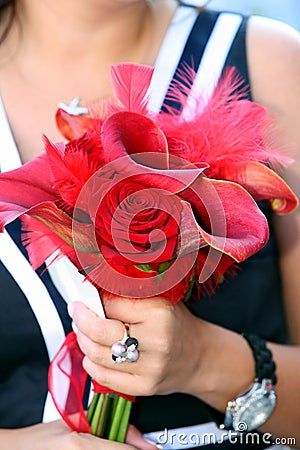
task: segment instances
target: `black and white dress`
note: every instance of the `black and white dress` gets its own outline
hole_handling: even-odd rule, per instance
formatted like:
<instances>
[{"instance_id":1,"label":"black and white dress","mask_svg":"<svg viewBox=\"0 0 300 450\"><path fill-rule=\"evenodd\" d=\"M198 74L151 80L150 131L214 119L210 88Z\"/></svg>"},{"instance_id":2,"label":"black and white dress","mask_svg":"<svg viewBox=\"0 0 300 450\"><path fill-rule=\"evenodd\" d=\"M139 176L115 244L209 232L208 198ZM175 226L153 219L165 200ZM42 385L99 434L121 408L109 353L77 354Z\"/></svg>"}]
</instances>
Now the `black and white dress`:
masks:
<instances>
[{"instance_id":1,"label":"black and white dress","mask_svg":"<svg viewBox=\"0 0 300 450\"><path fill-rule=\"evenodd\" d=\"M47 391L47 373L49 361L57 351L65 336L72 329L66 306L68 301L95 296L93 290L83 287L76 271L65 259L58 266L54 265L50 271L39 270L35 273L31 268L20 239L20 224L16 220L0 238L0 428L16 428L60 418ZM170 84L178 67L185 63L193 66L198 72L193 87L205 90L207 97L212 92L225 67L235 66L248 84L245 37L248 20L237 14L216 12L207 10L199 13L196 9L181 4L177 10L165 37L156 62L156 68L152 84L151 107L158 111L162 106ZM191 304L193 313L215 323L238 332L252 332L274 342L286 342L286 327L283 319L280 276L276 260L276 248L271 232L271 239L265 248L243 264L243 270L234 278L220 287L214 296ZM161 443L167 438L164 449L199 447L210 442L206 448L218 446L228 448L235 444L228 441L213 445L215 441L202 439L205 433L213 433L216 441L221 438L221 432L214 423L215 412L207 405L192 396L180 394L139 398L133 408L132 422L150 438L156 440L160 431ZM6 116L4 106L0 104L0 162L1 172L21 166L20 158ZM246 448L250 446L257 449L267 447L266 442L252 445L237 441L236 448ZM178 440L181 431L187 438ZM175 435L171 440L171 435L175 428ZM168 435L162 435L167 430Z\"/></svg>"}]
</instances>

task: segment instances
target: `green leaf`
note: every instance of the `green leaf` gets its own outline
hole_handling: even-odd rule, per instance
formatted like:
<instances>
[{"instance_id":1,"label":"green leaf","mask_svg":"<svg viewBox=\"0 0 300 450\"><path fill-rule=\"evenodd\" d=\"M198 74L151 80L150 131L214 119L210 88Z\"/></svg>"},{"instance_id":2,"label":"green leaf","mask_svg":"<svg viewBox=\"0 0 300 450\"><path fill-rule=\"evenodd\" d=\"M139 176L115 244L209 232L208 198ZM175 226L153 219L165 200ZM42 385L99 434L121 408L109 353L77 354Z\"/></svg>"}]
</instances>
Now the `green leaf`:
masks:
<instances>
[{"instance_id":1,"label":"green leaf","mask_svg":"<svg viewBox=\"0 0 300 450\"><path fill-rule=\"evenodd\" d=\"M165 272L170 266L172 264L172 260L164 262L160 264L159 263L158 269L158 273L161 274Z\"/></svg>"},{"instance_id":2,"label":"green leaf","mask_svg":"<svg viewBox=\"0 0 300 450\"><path fill-rule=\"evenodd\" d=\"M186 293L185 294L183 301L186 302L188 301L192 293L193 287L194 287L196 271L196 267L194 267L194 271L189 280L189 287Z\"/></svg>"},{"instance_id":3,"label":"green leaf","mask_svg":"<svg viewBox=\"0 0 300 450\"><path fill-rule=\"evenodd\" d=\"M148 264L136 264L135 267L142 271L150 273L155 273L155 271L151 269L150 265Z\"/></svg>"}]
</instances>

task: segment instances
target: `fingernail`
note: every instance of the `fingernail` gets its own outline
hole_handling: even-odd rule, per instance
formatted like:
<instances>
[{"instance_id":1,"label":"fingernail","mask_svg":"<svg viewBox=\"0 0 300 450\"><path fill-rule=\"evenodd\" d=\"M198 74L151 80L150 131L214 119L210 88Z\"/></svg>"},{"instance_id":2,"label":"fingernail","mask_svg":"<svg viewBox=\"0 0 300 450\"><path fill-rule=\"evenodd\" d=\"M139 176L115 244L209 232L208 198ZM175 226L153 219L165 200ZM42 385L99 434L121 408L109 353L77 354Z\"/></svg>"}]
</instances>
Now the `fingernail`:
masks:
<instances>
[{"instance_id":1,"label":"fingernail","mask_svg":"<svg viewBox=\"0 0 300 450\"><path fill-rule=\"evenodd\" d=\"M78 329L74 322L72 322L72 328L76 335L78 333Z\"/></svg>"},{"instance_id":2,"label":"fingernail","mask_svg":"<svg viewBox=\"0 0 300 450\"><path fill-rule=\"evenodd\" d=\"M71 318L73 318L74 309L74 305L73 302L69 302L67 306L68 312Z\"/></svg>"}]
</instances>

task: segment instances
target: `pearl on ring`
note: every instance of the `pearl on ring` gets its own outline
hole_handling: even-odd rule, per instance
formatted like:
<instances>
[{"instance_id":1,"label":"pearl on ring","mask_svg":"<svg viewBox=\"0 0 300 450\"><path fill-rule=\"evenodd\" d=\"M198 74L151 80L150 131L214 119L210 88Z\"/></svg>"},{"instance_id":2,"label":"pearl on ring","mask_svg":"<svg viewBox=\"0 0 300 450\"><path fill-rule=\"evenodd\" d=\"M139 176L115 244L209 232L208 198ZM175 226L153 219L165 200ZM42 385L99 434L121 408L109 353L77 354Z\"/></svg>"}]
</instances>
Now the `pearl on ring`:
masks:
<instances>
[{"instance_id":1,"label":"pearl on ring","mask_svg":"<svg viewBox=\"0 0 300 450\"><path fill-rule=\"evenodd\" d=\"M119 341L115 343L114 343L112 347L112 355L117 356L115 357L121 356L125 356L127 352L127 346L120 341Z\"/></svg>"},{"instance_id":2,"label":"pearl on ring","mask_svg":"<svg viewBox=\"0 0 300 450\"><path fill-rule=\"evenodd\" d=\"M134 350L129 350L127 351L126 360L129 362L133 362L137 361L138 357L139 357L139 353L138 352L135 348Z\"/></svg>"},{"instance_id":3,"label":"pearl on ring","mask_svg":"<svg viewBox=\"0 0 300 450\"><path fill-rule=\"evenodd\" d=\"M135 338L129 336L128 333L129 329L129 325L125 323L124 335L122 340L114 343L111 348L112 352L112 358L115 363L119 364L126 361L129 362L136 362L139 357L139 353L137 349L138 345L138 340Z\"/></svg>"}]
</instances>

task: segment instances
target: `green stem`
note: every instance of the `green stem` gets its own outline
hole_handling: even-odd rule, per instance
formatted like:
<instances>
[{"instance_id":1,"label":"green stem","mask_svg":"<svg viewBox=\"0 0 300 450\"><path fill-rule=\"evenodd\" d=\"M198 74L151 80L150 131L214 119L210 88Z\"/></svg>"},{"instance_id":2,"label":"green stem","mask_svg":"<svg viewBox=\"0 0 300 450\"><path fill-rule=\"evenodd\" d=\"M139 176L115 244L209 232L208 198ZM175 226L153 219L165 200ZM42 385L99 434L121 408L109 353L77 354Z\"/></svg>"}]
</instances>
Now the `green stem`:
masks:
<instances>
[{"instance_id":1,"label":"green stem","mask_svg":"<svg viewBox=\"0 0 300 450\"><path fill-rule=\"evenodd\" d=\"M98 396L91 422L90 423L93 436L94 435L96 435L98 425L102 407L103 402L104 398L103 399L103 394L102 394Z\"/></svg>"},{"instance_id":2,"label":"green stem","mask_svg":"<svg viewBox=\"0 0 300 450\"><path fill-rule=\"evenodd\" d=\"M98 398L100 394L96 393L94 393L92 401L88 409L87 415L87 419L90 424L98 401Z\"/></svg>"},{"instance_id":3,"label":"green stem","mask_svg":"<svg viewBox=\"0 0 300 450\"><path fill-rule=\"evenodd\" d=\"M123 397L119 397L118 399L117 406L115 412L110 429L108 437L109 440L116 441L117 436L119 431L120 424L122 420L122 416L124 412L125 406L127 401Z\"/></svg>"},{"instance_id":4,"label":"green stem","mask_svg":"<svg viewBox=\"0 0 300 450\"><path fill-rule=\"evenodd\" d=\"M126 402L120 425L116 440L117 442L121 442L121 443L125 442L126 435L128 427L129 420L132 404L132 402L128 400L126 400Z\"/></svg>"},{"instance_id":5,"label":"green stem","mask_svg":"<svg viewBox=\"0 0 300 450\"><path fill-rule=\"evenodd\" d=\"M100 414L98 420L98 425L96 431L96 435L99 437L106 437L107 429L108 426L110 422L112 397L108 394L101 394L103 397L103 402Z\"/></svg>"},{"instance_id":6,"label":"green stem","mask_svg":"<svg viewBox=\"0 0 300 450\"><path fill-rule=\"evenodd\" d=\"M112 412L111 419L111 421L113 417L114 417L118 403L119 397L120 396L116 394L112 394L113 396Z\"/></svg>"}]
</instances>

